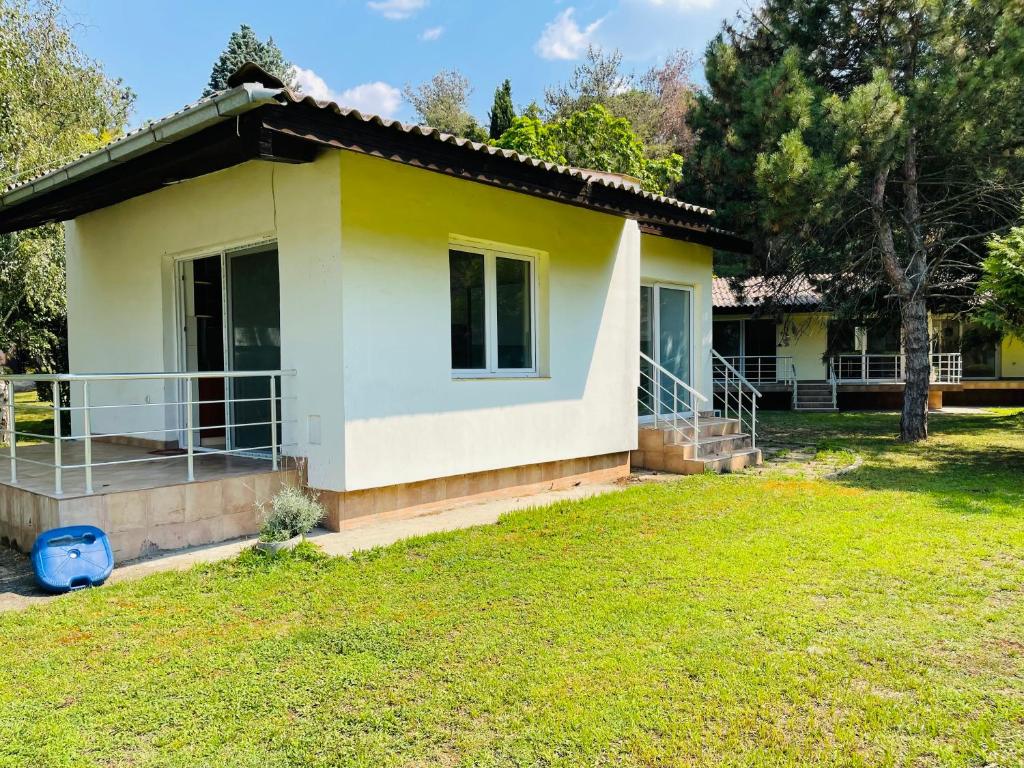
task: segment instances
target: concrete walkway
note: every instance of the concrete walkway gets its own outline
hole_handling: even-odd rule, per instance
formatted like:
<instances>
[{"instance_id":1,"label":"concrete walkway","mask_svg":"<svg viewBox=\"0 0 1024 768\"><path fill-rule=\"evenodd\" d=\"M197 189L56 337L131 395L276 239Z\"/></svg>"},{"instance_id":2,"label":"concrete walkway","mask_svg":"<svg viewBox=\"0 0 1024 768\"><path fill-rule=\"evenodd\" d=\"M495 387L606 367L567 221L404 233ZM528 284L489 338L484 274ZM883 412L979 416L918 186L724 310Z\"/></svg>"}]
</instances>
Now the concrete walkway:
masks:
<instances>
[{"instance_id":1,"label":"concrete walkway","mask_svg":"<svg viewBox=\"0 0 1024 768\"><path fill-rule=\"evenodd\" d=\"M602 494L623 490L629 484L595 484L513 498L464 503L447 509L427 512L409 517L384 520L371 520L339 533L316 529L309 537L326 553L333 556L342 556L416 536L494 523L505 513L552 504L561 501L583 499ZM177 550L145 559L132 561L116 567L107 584L140 578L157 572L185 570L198 563L213 562L233 557L255 541L255 536L223 543ZM19 609L57 599L73 599L73 595L56 596L43 593L35 584L28 556L0 547L0 612Z\"/></svg>"}]
</instances>

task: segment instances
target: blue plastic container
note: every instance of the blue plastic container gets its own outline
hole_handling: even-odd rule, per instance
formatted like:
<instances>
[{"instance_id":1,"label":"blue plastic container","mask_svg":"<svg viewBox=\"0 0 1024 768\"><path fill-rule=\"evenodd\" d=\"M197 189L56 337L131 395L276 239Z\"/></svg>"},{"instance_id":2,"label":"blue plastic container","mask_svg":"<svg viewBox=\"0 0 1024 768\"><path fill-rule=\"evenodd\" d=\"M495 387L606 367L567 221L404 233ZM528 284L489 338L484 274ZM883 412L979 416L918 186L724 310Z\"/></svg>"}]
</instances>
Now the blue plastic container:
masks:
<instances>
[{"instance_id":1,"label":"blue plastic container","mask_svg":"<svg viewBox=\"0 0 1024 768\"><path fill-rule=\"evenodd\" d=\"M32 548L31 558L37 581L46 590L59 593L102 584L109 576L113 567L113 556L106 533L94 526L80 525L47 530L38 536Z\"/></svg>"}]
</instances>

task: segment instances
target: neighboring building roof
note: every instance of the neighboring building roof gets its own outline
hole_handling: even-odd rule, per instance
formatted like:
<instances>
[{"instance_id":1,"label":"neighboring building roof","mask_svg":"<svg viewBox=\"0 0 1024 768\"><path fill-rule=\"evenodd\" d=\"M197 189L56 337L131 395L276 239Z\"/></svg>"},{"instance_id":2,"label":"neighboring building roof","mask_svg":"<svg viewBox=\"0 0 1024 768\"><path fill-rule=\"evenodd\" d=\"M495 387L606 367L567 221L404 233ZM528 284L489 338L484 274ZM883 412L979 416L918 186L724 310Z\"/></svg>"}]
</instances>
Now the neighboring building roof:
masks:
<instances>
[{"instance_id":1,"label":"neighboring building roof","mask_svg":"<svg viewBox=\"0 0 1024 768\"><path fill-rule=\"evenodd\" d=\"M173 183L254 159L288 162L311 162L319 149L330 147L359 152L482 183L636 219L644 231L736 251L749 251L749 243L713 225L714 210L642 190L633 180L617 175L553 164L509 150L469 141L426 126L408 125L294 93L282 87L280 81L250 63L229 79L230 88L198 101L166 118L153 122L59 168L22 181L0 195L0 232L26 228L50 221L67 219Z\"/></svg>"},{"instance_id":2,"label":"neighboring building roof","mask_svg":"<svg viewBox=\"0 0 1024 768\"><path fill-rule=\"evenodd\" d=\"M820 290L812 281L805 277L790 278L777 276L771 277L758 276L739 280L717 277L713 279L712 292L712 302L714 310L748 311L767 307L816 309L822 302L822 295ZM819 276L823 282L826 276Z\"/></svg>"}]
</instances>

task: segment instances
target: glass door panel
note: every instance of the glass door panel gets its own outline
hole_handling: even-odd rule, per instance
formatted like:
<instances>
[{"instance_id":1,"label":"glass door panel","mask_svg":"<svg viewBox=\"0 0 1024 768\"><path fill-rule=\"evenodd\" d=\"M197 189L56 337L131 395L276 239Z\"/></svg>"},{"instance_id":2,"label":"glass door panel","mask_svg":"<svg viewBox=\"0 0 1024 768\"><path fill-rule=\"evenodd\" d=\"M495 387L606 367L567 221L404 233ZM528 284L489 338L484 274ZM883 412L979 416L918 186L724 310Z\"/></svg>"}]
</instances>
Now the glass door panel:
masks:
<instances>
[{"instance_id":1,"label":"glass door panel","mask_svg":"<svg viewBox=\"0 0 1024 768\"><path fill-rule=\"evenodd\" d=\"M658 330L657 362L670 373L686 384L691 384L691 299L689 290L656 285ZM659 397L659 413L670 414L674 411L683 412L690 410L689 392L674 385L671 377L662 375L661 390ZM673 394L679 397L676 402Z\"/></svg>"},{"instance_id":2,"label":"glass door panel","mask_svg":"<svg viewBox=\"0 0 1024 768\"><path fill-rule=\"evenodd\" d=\"M656 359L654 343L653 286L641 286L640 301L640 348L641 352L651 358ZM641 357L640 363L641 373L640 386L638 394L638 409L640 417L650 417L654 415L653 366L648 361Z\"/></svg>"},{"instance_id":3,"label":"glass door panel","mask_svg":"<svg viewBox=\"0 0 1024 768\"><path fill-rule=\"evenodd\" d=\"M265 250L232 254L227 256L229 298L228 359L230 369L234 371L279 369L281 364L278 255L275 248ZM231 448L236 449L255 448L268 449L271 444L270 418L270 379L263 377L231 379L234 400Z\"/></svg>"}]
</instances>

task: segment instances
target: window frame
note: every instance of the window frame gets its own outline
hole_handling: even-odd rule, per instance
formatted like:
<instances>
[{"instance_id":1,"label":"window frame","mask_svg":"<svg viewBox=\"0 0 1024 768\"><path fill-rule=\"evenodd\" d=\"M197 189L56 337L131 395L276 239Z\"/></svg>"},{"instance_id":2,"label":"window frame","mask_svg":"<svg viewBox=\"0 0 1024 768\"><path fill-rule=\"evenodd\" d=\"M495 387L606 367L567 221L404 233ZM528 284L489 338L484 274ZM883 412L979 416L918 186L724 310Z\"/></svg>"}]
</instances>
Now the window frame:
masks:
<instances>
[{"instance_id":1,"label":"window frame","mask_svg":"<svg viewBox=\"0 0 1024 768\"><path fill-rule=\"evenodd\" d=\"M535 378L539 376L538 353L538 293L537 260L534 254L482 246L478 244L454 240L448 243L449 284L451 279L451 251L479 254L484 260L485 336L485 367L477 369L460 369L452 367L451 344L449 340L449 365L453 379L480 379ZM530 334L530 349L532 366L528 368L498 368L498 343L496 264L497 258L502 258L526 262L529 268ZM451 300L449 292L449 330L451 326Z\"/></svg>"}]
</instances>

